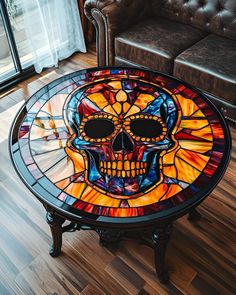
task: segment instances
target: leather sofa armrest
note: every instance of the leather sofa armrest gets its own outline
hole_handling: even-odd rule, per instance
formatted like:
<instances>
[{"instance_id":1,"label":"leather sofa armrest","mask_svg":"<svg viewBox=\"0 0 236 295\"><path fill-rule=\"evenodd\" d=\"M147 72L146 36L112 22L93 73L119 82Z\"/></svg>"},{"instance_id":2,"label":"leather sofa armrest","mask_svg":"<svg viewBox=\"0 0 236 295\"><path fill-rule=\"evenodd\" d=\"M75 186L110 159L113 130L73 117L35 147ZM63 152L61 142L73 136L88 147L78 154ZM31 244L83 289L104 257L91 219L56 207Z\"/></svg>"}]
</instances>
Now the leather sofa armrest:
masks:
<instances>
[{"instance_id":1,"label":"leather sofa armrest","mask_svg":"<svg viewBox=\"0 0 236 295\"><path fill-rule=\"evenodd\" d=\"M98 58L98 65L102 66L105 65L114 65L114 36L119 33L123 31L129 27L143 19L147 18L150 13L151 1L149 0L86 0L84 7L85 14L90 21L94 24L96 31L97 54Z\"/></svg>"}]
</instances>

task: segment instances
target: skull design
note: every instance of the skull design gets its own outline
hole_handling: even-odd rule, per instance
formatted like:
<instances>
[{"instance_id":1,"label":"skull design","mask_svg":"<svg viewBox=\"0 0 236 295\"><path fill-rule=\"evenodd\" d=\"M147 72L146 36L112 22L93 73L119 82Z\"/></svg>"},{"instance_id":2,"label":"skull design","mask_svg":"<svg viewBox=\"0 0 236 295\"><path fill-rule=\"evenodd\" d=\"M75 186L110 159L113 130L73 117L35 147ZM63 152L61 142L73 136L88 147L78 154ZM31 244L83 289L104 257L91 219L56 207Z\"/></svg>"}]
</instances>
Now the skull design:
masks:
<instances>
[{"instance_id":1,"label":"skull design","mask_svg":"<svg viewBox=\"0 0 236 295\"><path fill-rule=\"evenodd\" d=\"M108 80L88 85L73 93L66 102L64 114L66 120L70 131L71 137L68 141L67 146L75 152L86 154L88 166L85 178L90 185L98 188L106 193L116 198L132 198L140 195L161 180L161 171L160 156L161 152L168 150L177 144L173 138L172 131L177 119L177 109L173 98L165 92L154 85L139 80L122 78L121 80Z\"/></svg>"}]
</instances>

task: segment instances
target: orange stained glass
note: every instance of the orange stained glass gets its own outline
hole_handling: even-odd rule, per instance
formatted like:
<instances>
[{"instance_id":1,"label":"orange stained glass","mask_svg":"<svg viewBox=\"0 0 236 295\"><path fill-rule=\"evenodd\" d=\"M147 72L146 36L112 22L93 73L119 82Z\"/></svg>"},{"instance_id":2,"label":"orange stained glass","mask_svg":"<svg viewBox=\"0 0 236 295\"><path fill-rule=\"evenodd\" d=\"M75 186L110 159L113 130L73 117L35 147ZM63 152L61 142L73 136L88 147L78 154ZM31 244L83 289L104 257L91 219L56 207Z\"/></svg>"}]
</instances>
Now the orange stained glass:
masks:
<instances>
[{"instance_id":1,"label":"orange stained glass","mask_svg":"<svg viewBox=\"0 0 236 295\"><path fill-rule=\"evenodd\" d=\"M115 218L123 218L147 216L175 208L192 200L196 202L198 198L203 198L202 188L214 186L223 174L221 169L228 160L229 148L225 139L228 135L225 123L218 111L206 98L186 85L174 79L158 73L138 69L110 68L84 70L86 71L71 74L57 82L53 82L30 99L22 110L13 131L17 138L12 139L12 156L20 173L36 195L43 197L41 192L45 190L50 202L60 202L74 213Z\"/></svg>"}]
</instances>

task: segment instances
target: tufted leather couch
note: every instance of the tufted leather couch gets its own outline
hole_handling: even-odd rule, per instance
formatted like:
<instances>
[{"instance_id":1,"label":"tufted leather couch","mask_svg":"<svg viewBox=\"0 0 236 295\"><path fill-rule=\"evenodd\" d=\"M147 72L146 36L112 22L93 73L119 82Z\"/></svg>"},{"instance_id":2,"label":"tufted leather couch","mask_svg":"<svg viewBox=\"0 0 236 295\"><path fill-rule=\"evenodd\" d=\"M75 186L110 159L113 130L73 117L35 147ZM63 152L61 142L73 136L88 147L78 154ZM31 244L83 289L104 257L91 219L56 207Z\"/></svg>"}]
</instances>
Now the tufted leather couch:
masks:
<instances>
[{"instance_id":1,"label":"tufted leather couch","mask_svg":"<svg viewBox=\"0 0 236 295\"><path fill-rule=\"evenodd\" d=\"M172 75L185 81L202 90L223 112L227 118L236 121L236 0L85 0L85 13L95 26L97 34L97 46L98 62L99 66L108 65L135 65L160 71Z\"/></svg>"}]
</instances>

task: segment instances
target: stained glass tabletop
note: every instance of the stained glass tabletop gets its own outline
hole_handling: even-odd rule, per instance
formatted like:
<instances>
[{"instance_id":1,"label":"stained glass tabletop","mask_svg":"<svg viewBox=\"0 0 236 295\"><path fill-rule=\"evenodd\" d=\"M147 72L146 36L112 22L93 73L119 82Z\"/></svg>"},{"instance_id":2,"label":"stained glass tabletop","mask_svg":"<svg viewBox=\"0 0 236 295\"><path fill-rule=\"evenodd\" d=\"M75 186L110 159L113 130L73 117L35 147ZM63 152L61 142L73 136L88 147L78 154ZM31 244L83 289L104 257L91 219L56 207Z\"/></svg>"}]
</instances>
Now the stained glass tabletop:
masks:
<instances>
[{"instance_id":1,"label":"stained glass tabletop","mask_svg":"<svg viewBox=\"0 0 236 295\"><path fill-rule=\"evenodd\" d=\"M180 214L200 203L214 188L222 177L229 161L231 142L229 131L225 120L213 104L198 91L183 82L160 73L134 68L108 67L83 70L65 76L48 84L32 96L20 110L13 124L10 136L10 154L16 170L24 182L37 198L61 212L89 224L116 224L125 225L139 223L146 224Z\"/></svg>"}]
</instances>

